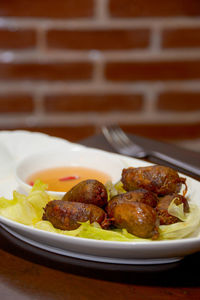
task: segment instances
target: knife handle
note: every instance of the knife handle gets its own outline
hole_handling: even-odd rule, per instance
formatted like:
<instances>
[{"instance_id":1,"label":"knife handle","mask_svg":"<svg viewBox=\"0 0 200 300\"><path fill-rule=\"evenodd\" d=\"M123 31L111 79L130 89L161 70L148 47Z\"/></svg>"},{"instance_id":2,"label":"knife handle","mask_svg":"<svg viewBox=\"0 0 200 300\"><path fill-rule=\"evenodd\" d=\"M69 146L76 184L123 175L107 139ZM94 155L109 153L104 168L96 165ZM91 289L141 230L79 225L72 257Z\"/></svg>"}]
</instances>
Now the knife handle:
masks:
<instances>
[{"instance_id":1,"label":"knife handle","mask_svg":"<svg viewBox=\"0 0 200 300\"><path fill-rule=\"evenodd\" d=\"M184 170L193 173L195 175L200 177L200 169L192 165L177 159L171 157L165 154L159 152L153 151L152 153L151 151L151 156L155 158L157 158L161 160L171 164L175 166L179 167Z\"/></svg>"}]
</instances>

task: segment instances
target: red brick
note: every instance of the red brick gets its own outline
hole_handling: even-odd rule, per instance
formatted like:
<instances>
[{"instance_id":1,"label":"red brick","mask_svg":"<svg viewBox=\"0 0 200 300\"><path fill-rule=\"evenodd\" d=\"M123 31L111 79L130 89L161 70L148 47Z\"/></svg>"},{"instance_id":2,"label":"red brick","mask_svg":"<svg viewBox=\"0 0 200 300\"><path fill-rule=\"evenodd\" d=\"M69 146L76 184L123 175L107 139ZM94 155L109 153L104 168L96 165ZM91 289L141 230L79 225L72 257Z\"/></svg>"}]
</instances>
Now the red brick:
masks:
<instances>
[{"instance_id":1,"label":"red brick","mask_svg":"<svg viewBox=\"0 0 200 300\"><path fill-rule=\"evenodd\" d=\"M114 50L121 49L144 48L148 46L149 42L149 30L143 29L136 29L134 30L108 30L80 31L58 30L53 30L48 32L47 39L48 44L50 48L73 49L85 50L94 49L105 50L116 49Z\"/></svg>"},{"instance_id":2,"label":"red brick","mask_svg":"<svg viewBox=\"0 0 200 300\"><path fill-rule=\"evenodd\" d=\"M161 94L160 93L157 104L157 108L161 110L174 111L191 111L200 110L200 93L196 92L166 92Z\"/></svg>"},{"instance_id":3,"label":"red brick","mask_svg":"<svg viewBox=\"0 0 200 300\"><path fill-rule=\"evenodd\" d=\"M89 17L93 15L94 5L93 0L56 0L58 1L51 0L45 1L37 0L33 1L21 0L15 1L17 0L11 0L7 1L5 0L0 2L0 12L1 16L7 16L26 17L30 17L61 18L70 18Z\"/></svg>"},{"instance_id":4,"label":"red brick","mask_svg":"<svg viewBox=\"0 0 200 300\"><path fill-rule=\"evenodd\" d=\"M195 79L200 78L200 61L152 61L150 62L117 62L107 63L105 70L105 75L108 80L117 81L126 81L149 80L178 80Z\"/></svg>"},{"instance_id":5,"label":"red brick","mask_svg":"<svg viewBox=\"0 0 200 300\"><path fill-rule=\"evenodd\" d=\"M160 124L156 123L154 124L147 124L129 125L125 125L121 124L121 127L127 132L134 134L139 135L150 138L161 140L175 140L188 139L192 139L199 138L200 136L200 123L184 124L186 123L176 124Z\"/></svg>"},{"instance_id":6,"label":"red brick","mask_svg":"<svg viewBox=\"0 0 200 300\"><path fill-rule=\"evenodd\" d=\"M84 80L92 78L92 65L89 63L27 63L21 64L17 63L13 64L9 63L5 64L0 62L0 79L9 80L9 79L22 80Z\"/></svg>"},{"instance_id":7,"label":"red brick","mask_svg":"<svg viewBox=\"0 0 200 300\"><path fill-rule=\"evenodd\" d=\"M43 128L39 128L39 131L54 136L56 136L67 139L68 140L73 142L78 141L82 139L86 138L95 134L96 128L95 130L95 126L91 125L82 125L84 126L79 125L75 125L73 126L55 127L54 128L50 127ZM38 129L36 127L34 130L38 131Z\"/></svg>"},{"instance_id":8,"label":"red brick","mask_svg":"<svg viewBox=\"0 0 200 300\"><path fill-rule=\"evenodd\" d=\"M12 30L0 29L0 48L3 49L23 49L32 48L36 46L36 32L32 30Z\"/></svg>"},{"instance_id":9,"label":"red brick","mask_svg":"<svg viewBox=\"0 0 200 300\"><path fill-rule=\"evenodd\" d=\"M110 0L109 9L110 7L110 13L112 17L147 17L162 16L166 17L171 16L200 16L200 0L172 0L164 1L150 0L152 1L146 0L118 0Z\"/></svg>"},{"instance_id":10,"label":"red brick","mask_svg":"<svg viewBox=\"0 0 200 300\"><path fill-rule=\"evenodd\" d=\"M34 105L33 100L31 96L22 94L23 95L17 94L14 95L0 95L0 113L19 113L32 112L34 108Z\"/></svg>"},{"instance_id":11,"label":"red brick","mask_svg":"<svg viewBox=\"0 0 200 300\"><path fill-rule=\"evenodd\" d=\"M194 28L196 29L188 28L186 29L172 29L164 30L163 33L162 44L163 48L185 48L196 47L200 47L200 28Z\"/></svg>"},{"instance_id":12,"label":"red brick","mask_svg":"<svg viewBox=\"0 0 200 300\"><path fill-rule=\"evenodd\" d=\"M114 94L114 95L105 94L101 95L97 95L93 94L94 95L57 95L47 96L45 99L45 106L47 112L69 112L76 111L86 112L86 111L90 112L94 111L98 112L117 111L136 111L141 110L142 106L142 96L137 94L133 95Z\"/></svg>"},{"instance_id":13,"label":"red brick","mask_svg":"<svg viewBox=\"0 0 200 300\"><path fill-rule=\"evenodd\" d=\"M131 133L142 136L159 140L172 140L191 139L200 138L200 123L187 124L181 123L183 124L154 124L147 124L127 125L119 124L125 131ZM34 127L29 127L21 125L22 126L1 126L0 130L19 129L23 129L38 132L42 132L50 135L59 137L67 139L75 142L93 135L97 132L95 126L90 125L86 126L68 126L58 127L60 126L54 127L40 127L42 126Z\"/></svg>"},{"instance_id":14,"label":"red brick","mask_svg":"<svg viewBox=\"0 0 200 300\"><path fill-rule=\"evenodd\" d=\"M73 126L61 126L63 127L57 126L52 127L48 126L31 126L27 128L27 125L24 126L22 123L20 126L12 126L12 125L8 127L6 126L2 126L1 125L0 130L28 130L34 132L41 132L49 135L58 137L66 139L70 141L75 142L79 141L82 139L86 138L95 134L96 130L95 126L92 125L82 126L77 125Z\"/></svg>"}]
</instances>

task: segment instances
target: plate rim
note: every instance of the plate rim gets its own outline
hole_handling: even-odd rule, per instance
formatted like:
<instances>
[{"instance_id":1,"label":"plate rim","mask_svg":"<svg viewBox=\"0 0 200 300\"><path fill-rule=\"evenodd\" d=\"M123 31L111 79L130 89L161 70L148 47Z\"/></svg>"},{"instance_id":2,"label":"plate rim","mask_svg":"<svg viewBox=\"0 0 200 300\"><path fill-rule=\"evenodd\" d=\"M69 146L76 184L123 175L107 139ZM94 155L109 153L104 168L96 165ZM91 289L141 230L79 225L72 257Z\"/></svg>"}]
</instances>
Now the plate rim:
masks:
<instances>
[{"instance_id":1,"label":"plate rim","mask_svg":"<svg viewBox=\"0 0 200 300\"><path fill-rule=\"evenodd\" d=\"M148 258L139 259L135 258L131 259L121 258L115 258L103 256L93 255L87 254L83 254L79 252L76 252L68 250L62 250L58 248L56 248L52 246L46 245L23 236L6 227L6 226L1 224L0 226L6 231L18 239L25 243L30 244L30 245L49 252L64 256L71 257L83 260L93 261L103 263L117 264L130 265L150 265L154 264L155 265L172 263L177 262L183 259L185 257L179 256L181 257L159 258L152 258L148 259Z\"/></svg>"}]
</instances>

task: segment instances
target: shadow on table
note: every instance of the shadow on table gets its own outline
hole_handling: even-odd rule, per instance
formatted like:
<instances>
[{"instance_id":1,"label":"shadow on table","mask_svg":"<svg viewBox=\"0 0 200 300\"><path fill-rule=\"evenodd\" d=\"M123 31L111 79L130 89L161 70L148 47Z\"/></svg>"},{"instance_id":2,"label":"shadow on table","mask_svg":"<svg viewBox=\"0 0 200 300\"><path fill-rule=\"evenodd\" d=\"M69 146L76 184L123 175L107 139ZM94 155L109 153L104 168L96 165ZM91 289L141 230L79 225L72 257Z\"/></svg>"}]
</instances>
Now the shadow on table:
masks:
<instances>
[{"instance_id":1,"label":"shadow on table","mask_svg":"<svg viewBox=\"0 0 200 300\"><path fill-rule=\"evenodd\" d=\"M111 264L87 261L63 256L59 255L43 250L22 242L0 228L1 245L1 249L12 254L37 264L69 273L80 276L88 277L96 279L118 282L130 284L158 286L180 286L185 287L200 286L200 278L196 274L195 270L200 269L200 253L189 256L182 260L176 263L153 265L125 265Z\"/></svg>"}]
</instances>

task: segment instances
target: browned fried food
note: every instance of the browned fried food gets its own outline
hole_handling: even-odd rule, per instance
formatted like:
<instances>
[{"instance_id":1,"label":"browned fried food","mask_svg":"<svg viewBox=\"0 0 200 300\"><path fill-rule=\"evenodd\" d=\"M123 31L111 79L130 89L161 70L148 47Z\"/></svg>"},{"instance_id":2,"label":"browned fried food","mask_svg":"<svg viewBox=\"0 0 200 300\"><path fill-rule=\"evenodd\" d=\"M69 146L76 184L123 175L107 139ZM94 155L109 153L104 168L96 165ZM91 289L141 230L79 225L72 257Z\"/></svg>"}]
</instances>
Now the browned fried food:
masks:
<instances>
[{"instance_id":1,"label":"browned fried food","mask_svg":"<svg viewBox=\"0 0 200 300\"><path fill-rule=\"evenodd\" d=\"M137 189L139 190L132 191L122 194L117 195L115 196L109 201L106 209L108 213L109 217L113 218L113 211L114 207L120 203L127 202L139 202L144 203L152 207L156 207L158 200L157 196L153 193L149 191L142 189Z\"/></svg>"},{"instance_id":2,"label":"browned fried food","mask_svg":"<svg viewBox=\"0 0 200 300\"><path fill-rule=\"evenodd\" d=\"M143 203L137 202L124 202L126 203L121 203L115 206L113 213L114 221L114 225L119 228L126 228L128 232L139 237L144 238L151 238L155 239L158 238L158 220L156 212L152 207Z\"/></svg>"},{"instance_id":3,"label":"browned fried food","mask_svg":"<svg viewBox=\"0 0 200 300\"><path fill-rule=\"evenodd\" d=\"M180 219L176 217L169 214L168 212L168 208L173 199L175 199L174 202L177 205L179 205L183 203L184 212L186 213L189 212L189 205L187 200L184 196L177 194L173 194L171 195L167 195L159 199L156 209L160 222L161 225L169 225L180 221Z\"/></svg>"},{"instance_id":4,"label":"browned fried food","mask_svg":"<svg viewBox=\"0 0 200 300\"><path fill-rule=\"evenodd\" d=\"M67 201L73 202L77 202L96 205L100 207L103 207L106 203L107 205L107 192L105 186L100 182L96 180L84 180L75 186L63 196L62 200Z\"/></svg>"},{"instance_id":5,"label":"browned fried food","mask_svg":"<svg viewBox=\"0 0 200 300\"><path fill-rule=\"evenodd\" d=\"M70 202L59 200L53 200L48 203L44 209L43 220L47 220L51 222L54 227L59 229L66 230L72 230L76 229L80 226L80 222L85 222L89 220L90 223L97 222L104 227L104 223L106 223L106 214L103 209L99 207L92 204L88 204L75 202Z\"/></svg>"},{"instance_id":6,"label":"browned fried food","mask_svg":"<svg viewBox=\"0 0 200 300\"><path fill-rule=\"evenodd\" d=\"M123 186L126 191L130 191L142 188L150 191L159 195L165 195L179 192L183 183L185 183L186 179L178 176L178 172L169 167L154 165L154 166L135 168L131 167L127 169L123 169L122 174L122 180Z\"/></svg>"}]
</instances>

